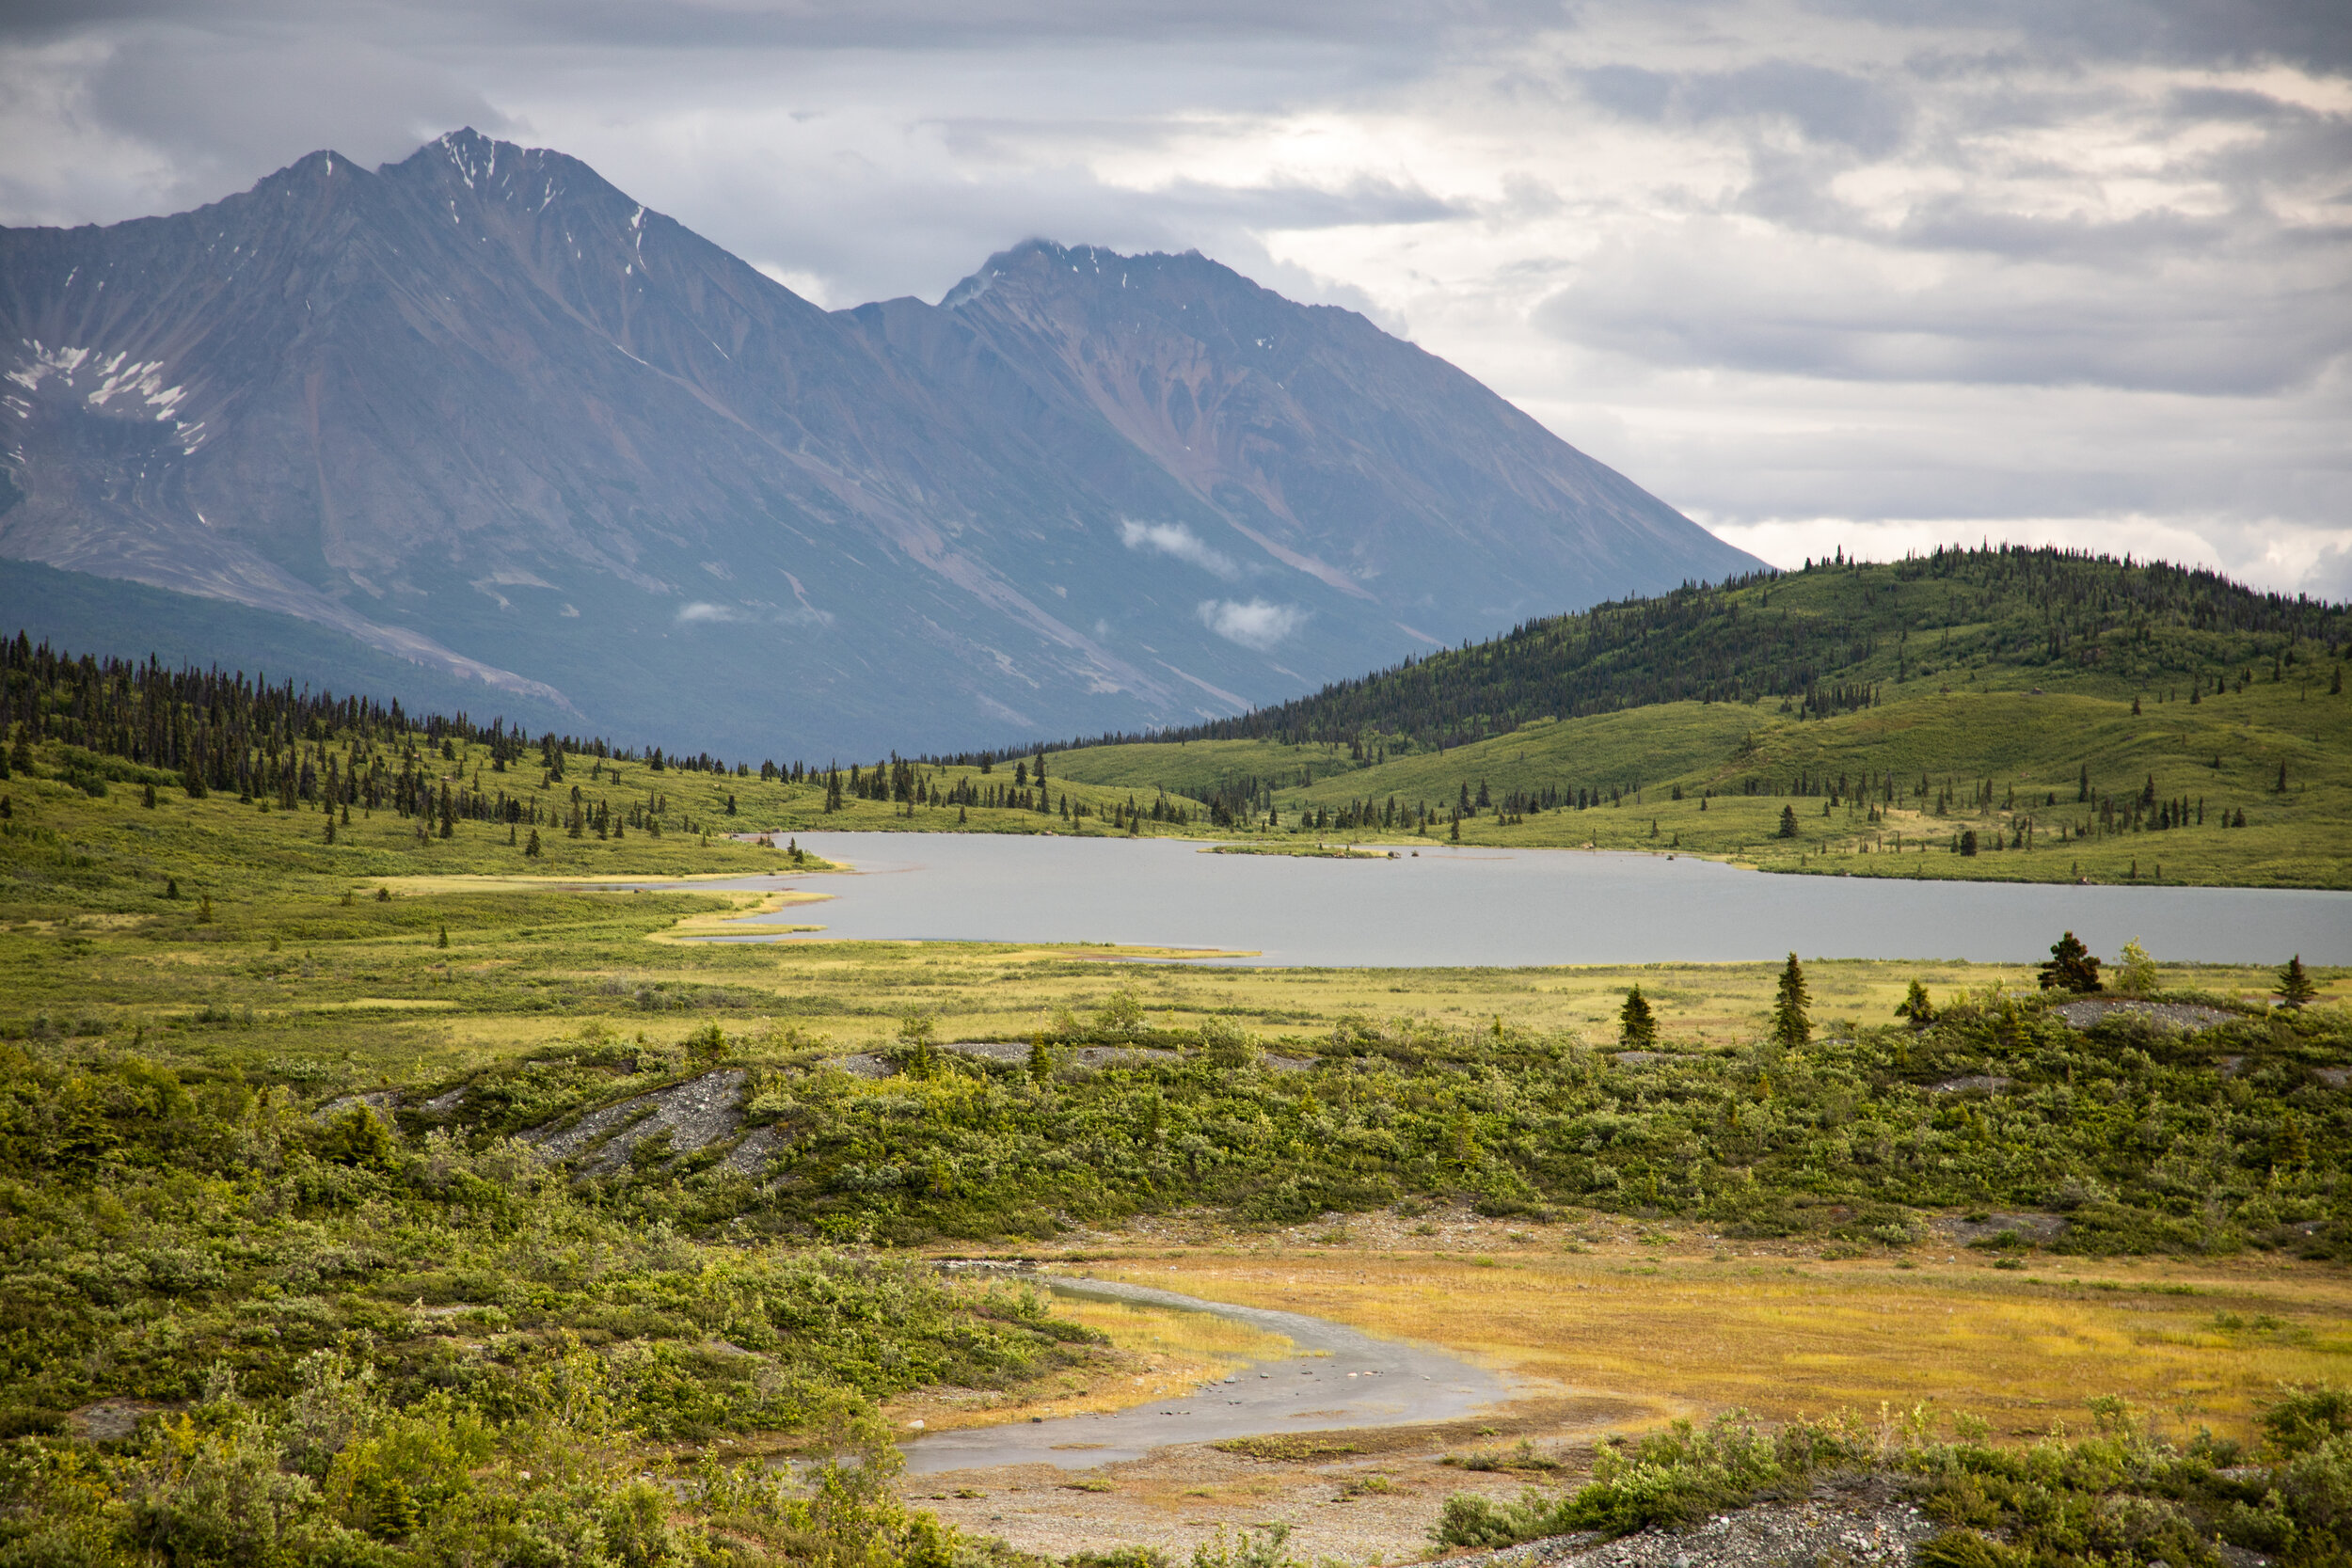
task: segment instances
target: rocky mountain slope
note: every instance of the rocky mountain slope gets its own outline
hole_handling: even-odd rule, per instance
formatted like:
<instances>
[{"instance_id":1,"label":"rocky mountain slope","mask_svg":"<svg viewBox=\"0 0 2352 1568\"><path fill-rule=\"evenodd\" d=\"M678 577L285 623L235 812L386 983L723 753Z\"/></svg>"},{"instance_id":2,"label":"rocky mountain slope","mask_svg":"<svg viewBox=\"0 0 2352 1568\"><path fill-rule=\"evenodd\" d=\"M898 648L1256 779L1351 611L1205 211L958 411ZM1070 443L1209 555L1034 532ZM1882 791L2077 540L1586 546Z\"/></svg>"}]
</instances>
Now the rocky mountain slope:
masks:
<instances>
[{"instance_id":1,"label":"rocky mountain slope","mask_svg":"<svg viewBox=\"0 0 2352 1568\"><path fill-rule=\"evenodd\" d=\"M342 635L379 689L398 690L403 671L485 684L478 707L564 714L627 739L795 756L1196 722L1537 614L1756 564L1444 363L1343 310L1296 306L1196 255L1128 257L1032 242L995 258L935 307L906 298L829 314L565 157L458 132L373 173L323 151L203 210L99 229L0 230L0 557L201 599L224 663L245 661L218 610L240 606L280 642L287 616Z\"/></svg>"}]
</instances>

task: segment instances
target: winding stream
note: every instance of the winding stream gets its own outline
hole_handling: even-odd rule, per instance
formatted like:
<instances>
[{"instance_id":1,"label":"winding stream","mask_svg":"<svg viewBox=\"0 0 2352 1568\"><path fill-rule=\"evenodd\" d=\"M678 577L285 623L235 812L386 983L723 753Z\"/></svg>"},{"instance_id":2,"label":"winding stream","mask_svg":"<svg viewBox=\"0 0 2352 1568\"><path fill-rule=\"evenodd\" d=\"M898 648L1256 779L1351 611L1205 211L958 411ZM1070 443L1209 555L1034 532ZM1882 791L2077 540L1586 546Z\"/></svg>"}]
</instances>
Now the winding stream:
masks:
<instances>
[{"instance_id":1,"label":"winding stream","mask_svg":"<svg viewBox=\"0 0 2352 1568\"><path fill-rule=\"evenodd\" d=\"M1289 1338L1296 1349L1279 1359L1248 1364L1232 1375L1181 1399L1164 1398L1122 1411L924 1434L900 1445L914 1474L1040 1463L1074 1470L1136 1458L1157 1447L1263 1434L1415 1424L1453 1419L1506 1401L1516 1392L1504 1378L1444 1352L1377 1338L1343 1325L1301 1314L1207 1301L1156 1289L1111 1281L1057 1278L1045 1283L1056 1292L1211 1313Z\"/></svg>"}]
</instances>

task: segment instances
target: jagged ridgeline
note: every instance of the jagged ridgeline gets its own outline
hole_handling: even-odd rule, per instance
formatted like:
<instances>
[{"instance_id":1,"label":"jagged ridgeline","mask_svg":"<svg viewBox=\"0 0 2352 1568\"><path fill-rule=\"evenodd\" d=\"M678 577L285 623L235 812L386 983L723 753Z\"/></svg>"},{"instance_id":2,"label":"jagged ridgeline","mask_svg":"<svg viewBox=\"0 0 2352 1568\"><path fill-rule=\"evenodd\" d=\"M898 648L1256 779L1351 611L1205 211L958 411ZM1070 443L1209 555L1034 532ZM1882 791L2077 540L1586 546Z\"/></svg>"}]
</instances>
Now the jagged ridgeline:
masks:
<instances>
[{"instance_id":1,"label":"jagged ridgeline","mask_svg":"<svg viewBox=\"0 0 2352 1568\"><path fill-rule=\"evenodd\" d=\"M1367 736L1399 736L1419 745L1455 746L1542 718L1571 719L1675 702L1726 703L1782 697L1793 711L1816 717L1878 705L1900 683L1929 677L2002 671L2102 693L2169 682L2186 689L2275 675L2352 640L2352 612L2342 605L2253 591L2209 571L2051 549L2000 546L1867 564L1835 558L1791 573L1757 573L1528 623L1488 641L1438 653L1236 718L1103 742L1252 739L1295 744L1361 744Z\"/></svg>"}]
</instances>

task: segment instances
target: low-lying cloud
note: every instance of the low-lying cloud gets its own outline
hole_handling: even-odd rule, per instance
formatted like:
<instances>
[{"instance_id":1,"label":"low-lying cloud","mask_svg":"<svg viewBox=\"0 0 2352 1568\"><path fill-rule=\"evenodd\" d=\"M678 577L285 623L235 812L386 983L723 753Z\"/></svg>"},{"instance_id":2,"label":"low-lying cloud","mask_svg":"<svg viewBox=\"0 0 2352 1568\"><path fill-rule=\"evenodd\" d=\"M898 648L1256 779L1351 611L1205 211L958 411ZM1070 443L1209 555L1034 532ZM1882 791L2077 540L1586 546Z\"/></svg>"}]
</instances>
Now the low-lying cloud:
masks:
<instances>
[{"instance_id":1,"label":"low-lying cloud","mask_svg":"<svg viewBox=\"0 0 2352 1568\"><path fill-rule=\"evenodd\" d=\"M1227 581L1236 580L1243 573L1239 563L1197 536L1184 523L1150 524L1123 518L1120 524L1121 540L1127 548L1168 556L1200 567Z\"/></svg>"},{"instance_id":2,"label":"low-lying cloud","mask_svg":"<svg viewBox=\"0 0 2352 1568\"><path fill-rule=\"evenodd\" d=\"M1309 619L1309 612L1295 605L1277 604L1254 597L1248 601L1205 600L1199 605L1197 612L1201 623L1216 635L1255 651L1268 651L1297 631Z\"/></svg>"}]
</instances>

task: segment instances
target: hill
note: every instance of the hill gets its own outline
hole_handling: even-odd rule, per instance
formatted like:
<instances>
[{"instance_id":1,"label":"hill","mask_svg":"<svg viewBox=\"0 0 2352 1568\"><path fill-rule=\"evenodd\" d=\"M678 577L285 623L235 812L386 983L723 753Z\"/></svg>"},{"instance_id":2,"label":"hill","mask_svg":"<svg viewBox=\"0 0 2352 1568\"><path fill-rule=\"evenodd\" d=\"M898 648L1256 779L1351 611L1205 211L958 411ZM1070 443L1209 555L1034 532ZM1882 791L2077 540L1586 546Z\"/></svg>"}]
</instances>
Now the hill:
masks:
<instances>
[{"instance_id":1,"label":"hill","mask_svg":"<svg viewBox=\"0 0 2352 1568\"><path fill-rule=\"evenodd\" d=\"M1996 549L1869 565L1843 562L1605 606L1419 660L1264 711L1162 737L1073 746L1054 758L1059 777L1119 789L1163 788L1205 801L1216 822L1337 836L1437 835L1459 842L1676 850L1838 874L2352 886L2352 702L2341 689L2352 623L2344 607L2257 594L2210 574L2035 550Z\"/></svg>"},{"instance_id":2,"label":"hill","mask_svg":"<svg viewBox=\"0 0 2352 1568\"><path fill-rule=\"evenodd\" d=\"M1553 436L1465 374L1348 311L1293 304L1197 254L1132 256L1031 242L996 257L935 306L906 298L828 313L569 159L465 132L373 172L322 151L201 211L102 228L0 230L0 328L11 442L0 461L0 556L72 573L95 619L40 629L81 645L134 610L105 603L105 583L140 583L211 606L215 657L251 669L293 618L317 629L372 692L438 702L451 681L480 685L479 712L507 705L661 745L792 755L876 754L916 735L953 748L997 737L1193 723L1555 608L1753 567L1756 562Z\"/></svg>"}]
</instances>

